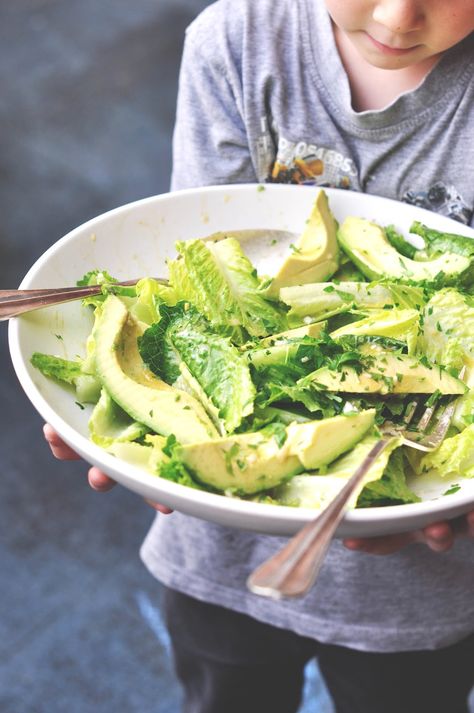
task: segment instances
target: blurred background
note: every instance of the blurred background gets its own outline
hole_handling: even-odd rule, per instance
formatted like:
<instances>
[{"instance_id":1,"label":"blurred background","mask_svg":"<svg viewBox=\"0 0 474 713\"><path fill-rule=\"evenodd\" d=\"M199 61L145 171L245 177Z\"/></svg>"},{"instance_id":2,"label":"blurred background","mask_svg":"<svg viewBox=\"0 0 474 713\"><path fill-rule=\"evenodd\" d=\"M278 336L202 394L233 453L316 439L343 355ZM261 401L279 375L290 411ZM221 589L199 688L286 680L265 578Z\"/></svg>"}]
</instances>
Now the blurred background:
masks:
<instances>
[{"instance_id":1,"label":"blurred background","mask_svg":"<svg viewBox=\"0 0 474 713\"><path fill-rule=\"evenodd\" d=\"M52 458L41 434L42 421L21 391L9 360L6 322L0 329L0 384L2 459L0 510L0 707L1 713L111 713L179 713L180 691L173 674L168 641L159 610L160 587L145 570L138 557L138 549L154 514L138 497L120 487L106 496L95 493L86 486L84 463L59 463ZM30 266L51 244L78 225L111 208L169 189L171 144L180 57L185 27L210 2L195 0L0 0L0 287L16 287ZM308 666L306 692L301 711L333 712L314 664Z\"/></svg>"}]
</instances>

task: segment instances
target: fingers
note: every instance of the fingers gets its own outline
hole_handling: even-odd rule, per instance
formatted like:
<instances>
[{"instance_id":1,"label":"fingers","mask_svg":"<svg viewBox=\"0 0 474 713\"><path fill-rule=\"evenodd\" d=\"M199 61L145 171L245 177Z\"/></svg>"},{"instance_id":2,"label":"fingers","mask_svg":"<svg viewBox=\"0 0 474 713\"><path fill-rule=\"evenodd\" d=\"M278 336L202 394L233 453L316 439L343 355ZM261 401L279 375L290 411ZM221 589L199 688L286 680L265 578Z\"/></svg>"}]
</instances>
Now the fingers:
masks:
<instances>
[{"instance_id":1,"label":"fingers","mask_svg":"<svg viewBox=\"0 0 474 713\"><path fill-rule=\"evenodd\" d=\"M419 541L419 536L416 532L369 538L349 538L342 541L348 549L376 555L387 555L392 554L402 549L409 544Z\"/></svg>"},{"instance_id":2,"label":"fingers","mask_svg":"<svg viewBox=\"0 0 474 713\"><path fill-rule=\"evenodd\" d=\"M53 454L57 459L64 460L77 460L81 457L73 451L69 446L65 444L54 430L49 424L45 424L43 428L44 436L50 447ZM88 481L91 488L98 492L109 492L116 484L116 482L96 467L91 467L88 473ZM147 500L145 500L149 505L159 512L165 514L169 514L174 511L166 506Z\"/></svg>"},{"instance_id":3,"label":"fingers","mask_svg":"<svg viewBox=\"0 0 474 713\"><path fill-rule=\"evenodd\" d=\"M98 492L107 492L113 488L117 483L109 477L104 473L96 467L92 467L88 473L88 480L89 484L92 488Z\"/></svg>"},{"instance_id":4,"label":"fingers","mask_svg":"<svg viewBox=\"0 0 474 713\"><path fill-rule=\"evenodd\" d=\"M447 522L438 522L423 529L424 541L431 550L435 552L444 552L450 550L454 543L455 537L454 528Z\"/></svg>"},{"instance_id":5,"label":"fingers","mask_svg":"<svg viewBox=\"0 0 474 713\"><path fill-rule=\"evenodd\" d=\"M467 514L466 519L468 535L469 537L474 538L474 511L471 511L471 512Z\"/></svg>"},{"instance_id":6,"label":"fingers","mask_svg":"<svg viewBox=\"0 0 474 713\"><path fill-rule=\"evenodd\" d=\"M174 511L168 507L152 501L145 498L145 502L149 505L154 509L163 514L170 514Z\"/></svg>"},{"instance_id":7,"label":"fingers","mask_svg":"<svg viewBox=\"0 0 474 713\"><path fill-rule=\"evenodd\" d=\"M474 510L464 518L447 522L443 521L429 525L422 530L394 535L370 538L349 538L344 540L344 544L348 549L376 555L388 555L399 551L408 545L416 542L426 544L432 551L440 553L445 552L451 549L457 536L467 535L474 538Z\"/></svg>"},{"instance_id":8,"label":"fingers","mask_svg":"<svg viewBox=\"0 0 474 713\"><path fill-rule=\"evenodd\" d=\"M81 457L73 451L70 447L63 442L54 430L49 424L45 424L43 428L44 437L48 443L55 458L62 460L77 460Z\"/></svg>"}]
</instances>

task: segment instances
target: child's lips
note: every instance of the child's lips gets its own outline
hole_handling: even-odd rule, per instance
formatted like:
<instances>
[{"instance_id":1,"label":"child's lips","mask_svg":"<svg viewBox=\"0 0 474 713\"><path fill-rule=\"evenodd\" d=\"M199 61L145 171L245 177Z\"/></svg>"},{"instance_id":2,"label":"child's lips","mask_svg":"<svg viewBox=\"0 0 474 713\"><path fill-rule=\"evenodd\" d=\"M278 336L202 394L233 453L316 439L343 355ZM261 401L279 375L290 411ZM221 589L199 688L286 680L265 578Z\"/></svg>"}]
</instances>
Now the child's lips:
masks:
<instances>
[{"instance_id":1,"label":"child's lips","mask_svg":"<svg viewBox=\"0 0 474 713\"><path fill-rule=\"evenodd\" d=\"M368 33L366 33L372 44L381 52L388 55L397 56L402 56L407 54L411 52L415 49L419 47L419 45L414 45L410 47L406 48L398 48L390 46L380 42L373 37Z\"/></svg>"}]
</instances>

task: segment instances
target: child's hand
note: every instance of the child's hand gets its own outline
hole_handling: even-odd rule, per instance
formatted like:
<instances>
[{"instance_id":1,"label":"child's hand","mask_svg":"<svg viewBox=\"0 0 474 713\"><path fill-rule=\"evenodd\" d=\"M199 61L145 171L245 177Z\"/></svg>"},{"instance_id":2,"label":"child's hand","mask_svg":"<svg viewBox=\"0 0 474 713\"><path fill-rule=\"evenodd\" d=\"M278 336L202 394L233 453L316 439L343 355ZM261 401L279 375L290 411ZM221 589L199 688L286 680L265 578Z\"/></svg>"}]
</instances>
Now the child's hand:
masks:
<instances>
[{"instance_id":1,"label":"child's hand","mask_svg":"<svg viewBox=\"0 0 474 713\"><path fill-rule=\"evenodd\" d=\"M45 424L43 430L45 438L49 445L54 456L60 460L79 460L80 456L61 440L59 436L49 424ZM88 480L90 487L99 492L106 492L112 489L116 484L116 482L96 467L91 467L88 473ZM144 499L151 507L164 514L168 514L173 511L166 506Z\"/></svg>"},{"instance_id":2,"label":"child's hand","mask_svg":"<svg viewBox=\"0 0 474 713\"><path fill-rule=\"evenodd\" d=\"M432 550L436 552L444 552L450 549L458 537L469 537L474 539L474 510L464 516L450 521L442 521L428 526L422 530L394 535L370 538L348 538L344 540L345 546L352 550L357 550L365 553L383 555L392 554L402 549L407 545L416 542L425 544Z\"/></svg>"}]
</instances>

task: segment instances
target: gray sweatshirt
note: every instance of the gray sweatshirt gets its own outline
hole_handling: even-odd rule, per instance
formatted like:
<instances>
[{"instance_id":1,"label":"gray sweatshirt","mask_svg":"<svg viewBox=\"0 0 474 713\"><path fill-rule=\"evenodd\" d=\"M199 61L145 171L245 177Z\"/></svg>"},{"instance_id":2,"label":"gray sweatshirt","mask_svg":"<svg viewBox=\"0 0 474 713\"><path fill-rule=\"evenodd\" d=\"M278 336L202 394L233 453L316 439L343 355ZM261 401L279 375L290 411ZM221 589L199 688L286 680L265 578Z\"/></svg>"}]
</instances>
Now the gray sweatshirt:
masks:
<instances>
[{"instance_id":1,"label":"gray sweatshirt","mask_svg":"<svg viewBox=\"0 0 474 713\"><path fill-rule=\"evenodd\" d=\"M470 37L447 53L416 90L404 94L384 110L359 112L352 110L349 84L335 46L331 25L322 0L220 0L205 10L188 29L182 65L174 146L173 189L241 182L269 181L344 187L414 203L469 224L473 222L474 188L471 169L474 162L474 37ZM284 540L215 525L177 513L167 516L158 515L141 549L142 559L152 574L165 584L200 599L249 614L254 618L318 640L363 650L383 652L435 648L455 642L474 631L474 541L460 539L449 553L435 554L422 544L412 544L398 553L381 557L348 551L338 540L333 543L315 586L305 598L295 601L272 602L249 593L244 584L251 571L284 544Z\"/></svg>"}]
</instances>

